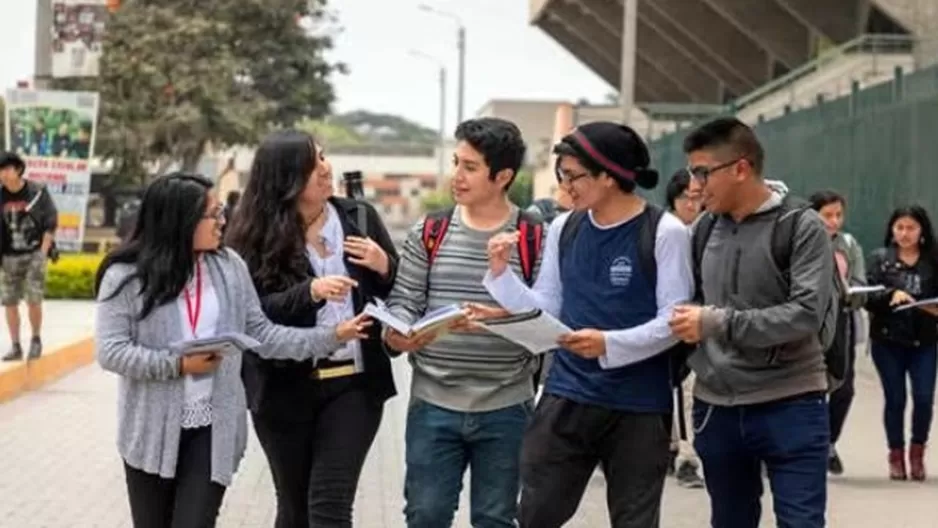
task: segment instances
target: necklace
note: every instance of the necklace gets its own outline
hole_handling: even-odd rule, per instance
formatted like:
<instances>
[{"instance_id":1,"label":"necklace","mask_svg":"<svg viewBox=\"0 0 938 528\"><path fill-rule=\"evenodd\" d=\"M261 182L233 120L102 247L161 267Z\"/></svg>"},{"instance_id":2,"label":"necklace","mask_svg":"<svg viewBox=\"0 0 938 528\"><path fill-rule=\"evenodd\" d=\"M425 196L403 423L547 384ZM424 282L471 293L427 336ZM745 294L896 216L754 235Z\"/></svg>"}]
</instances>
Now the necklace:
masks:
<instances>
[{"instance_id":1,"label":"necklace","mask_svg":"<svg viewBox=\"0 0 938 528\"><path fill-rule=\"evenodd\" d=\"M310 227L314 224L325 214L326 210L325 204L321 209L313 218L308 221L304 221L304 233Z\"/></svg>"}]
</instances>

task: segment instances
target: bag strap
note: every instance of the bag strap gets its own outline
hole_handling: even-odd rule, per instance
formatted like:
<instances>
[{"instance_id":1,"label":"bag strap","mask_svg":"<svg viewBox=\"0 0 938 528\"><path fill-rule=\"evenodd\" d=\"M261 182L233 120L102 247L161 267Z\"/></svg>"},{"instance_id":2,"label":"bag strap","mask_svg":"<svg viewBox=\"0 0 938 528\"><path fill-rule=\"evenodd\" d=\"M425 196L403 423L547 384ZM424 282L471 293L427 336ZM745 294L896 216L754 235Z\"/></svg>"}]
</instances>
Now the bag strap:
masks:
<instances>
[{"instance_id":1,"label":"bag strap","mask_svg":"<svg viewBox=\"0 0 938 528\"><path fill-rule=\"evenodd\" d=\"M453 207L428 213L425 218L422 233L422 241L426 254L428 265L428 269L432 267L433 263L448 229L454 209Z\"/></svg>"},{"instance_id":2,"label":"bag strap","mask_svg":"<svg viewBox=\"0 0 938 528\"><path fill-rule=\"evenodd\" d=\"M692 240L693 273L694 281L694 298L696 302L702 303L703 300L701 267L704 254L710 236L718 219L713 213L705 212L697 221L693 231Z\"/></svg>"},{"instance_id":3,"label":"bag strap","mask_svg":"<svg viewBox=\"0 0 938 528\"><path fill-rule=\"evenodd\" d=\"M656 247L657 229L661 219L664 214L664 210L653 204L647 203L642 215L641 223L639 227L638 256L647 281L649 280L655 290L657 285L657 274Z\"/></svg>"},{"instance_id":4,"label":"bag strap","mask_svg":"<svg viewBox=\"0 0 938 528\"><path fill-rule=\"evenodd\" d=\"M541 253L542 248L543 230L543 222L526 212L519 212L517 224L517 229L519 233L518 250L519 258L525 283L529 285L533 284L534 278L534 267Z\"/></svg>"}]
</instances>

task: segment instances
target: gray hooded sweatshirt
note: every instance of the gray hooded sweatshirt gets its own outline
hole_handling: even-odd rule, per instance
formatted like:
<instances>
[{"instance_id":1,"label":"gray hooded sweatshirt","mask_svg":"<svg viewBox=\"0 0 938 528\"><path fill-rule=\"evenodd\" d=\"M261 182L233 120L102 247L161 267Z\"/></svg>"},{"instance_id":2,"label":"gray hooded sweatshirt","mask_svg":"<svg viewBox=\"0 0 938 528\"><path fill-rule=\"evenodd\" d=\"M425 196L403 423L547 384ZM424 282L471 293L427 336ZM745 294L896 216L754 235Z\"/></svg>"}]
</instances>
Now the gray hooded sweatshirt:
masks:
<instances>
[{"instance_id":1,"label":"gray hooded sweatshirt","mask_svg":"<svg viewBox=\"0 0 938 528\"><path fill-rule=\"evenodd\" d=\"M704 308L701 318L702 344L688 361L696 375L695 396L706 403L725 406L764 403L806 393L827 390L827 382L824 352L819 334L827 318L831 324L834 316L829 307L833 292L834 263L830 239L818 215L812 209L803 213L796 226L791 257L790 285L777 268L771 253L771 237L783 196L773 184L773 194L756 212L738 223L727 216L721 216L715 223L702 258L701 275Z\"/></svg>"}]
</instances>

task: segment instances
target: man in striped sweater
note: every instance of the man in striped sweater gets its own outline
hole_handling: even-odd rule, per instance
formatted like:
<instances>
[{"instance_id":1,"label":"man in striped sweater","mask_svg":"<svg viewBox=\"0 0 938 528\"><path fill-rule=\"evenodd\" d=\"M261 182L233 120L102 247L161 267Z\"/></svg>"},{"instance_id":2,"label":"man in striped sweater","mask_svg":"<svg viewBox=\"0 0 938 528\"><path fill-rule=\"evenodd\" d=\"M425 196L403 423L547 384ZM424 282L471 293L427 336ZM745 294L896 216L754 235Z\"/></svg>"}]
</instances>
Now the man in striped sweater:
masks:
<instances>
[{"instance_id":1,"label":"man in striped sweater","mask_svg":"<svg viewBox=\"0 0 938 528\"><path fill-rule=\"evenodd\" d=\"M471 525L482 528L515 526L519 481L519 462L523 432L533 412L533 375L537 366L532 355L524 349L487 332L467 328L440 336L437 340L407 338L389 329L385 340L391 349L407 353L414 372L406 430L405 512L408 528L434 528L452 525L465 470L471 468ZM481 317L501 312L481 282L487 271L487 242L495 233L515 230L520 213L506 195L524 159L525 147L518 127L504 119L484 118L466 121L457 127L451 186L456 204L444 236L434 249L432 266L422 237L425 219L415 226L404 244L395 285L387 304L395 315L410 323L419 319L426 311L456 303L470 303ZM516 250L509 265L520 272L520 262Z\"/></svg>"}]
</instances>

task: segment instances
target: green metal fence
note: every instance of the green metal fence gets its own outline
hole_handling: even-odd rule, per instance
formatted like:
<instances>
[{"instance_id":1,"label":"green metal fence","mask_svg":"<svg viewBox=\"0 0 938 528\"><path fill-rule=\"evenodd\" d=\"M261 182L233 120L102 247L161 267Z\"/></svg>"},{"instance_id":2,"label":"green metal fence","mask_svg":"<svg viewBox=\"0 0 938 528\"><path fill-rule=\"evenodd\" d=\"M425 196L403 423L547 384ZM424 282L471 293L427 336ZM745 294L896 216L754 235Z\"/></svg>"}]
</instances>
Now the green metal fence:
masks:
<instances>
[{"instance_id":1,"label":"green metal fence","mask_svg":"<svg viewBox=\"0 0 938 528\"><path fill-rule=\"evenodd\" d=\"M938 68L930 68L905 76L898 76L895 81L855 92L850 96L827 102L757 125L755 129L766 150L766 177L784 180L793 192L806 196L817 190L831 188L843 193L848 201L847 229L856 235L867 251L881 244L886 221L891 210L898 205L917 203L938 216L938 72ZM686 130L660 138L651 144L656 167L661 171L663 179L687 163L681 147ZM664 193L661 185L657 192Z\"/></svg>"}]
</instances>

